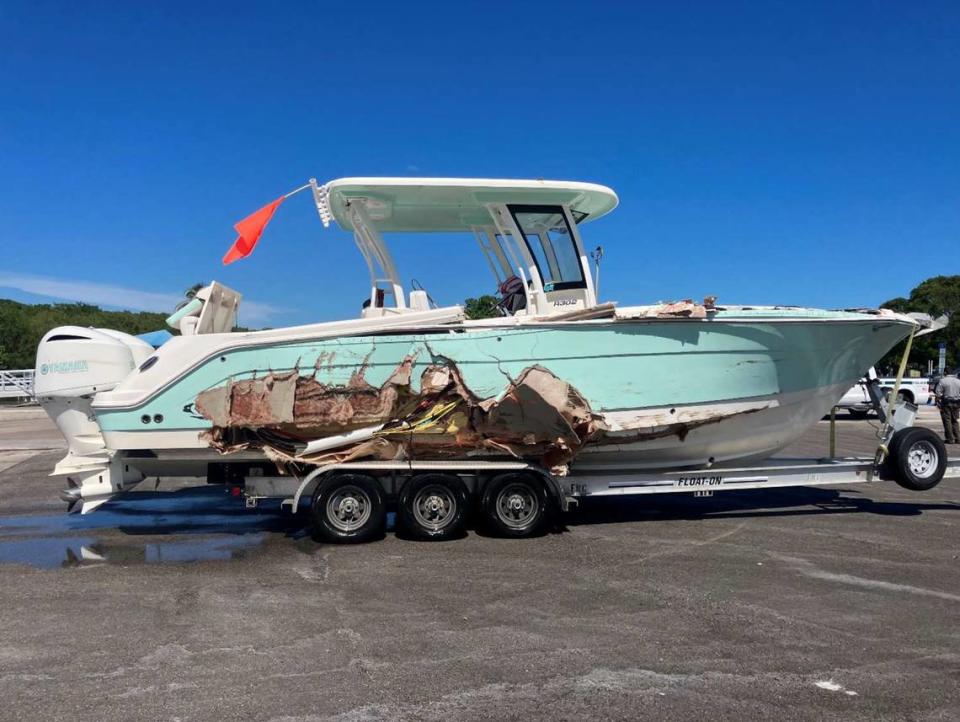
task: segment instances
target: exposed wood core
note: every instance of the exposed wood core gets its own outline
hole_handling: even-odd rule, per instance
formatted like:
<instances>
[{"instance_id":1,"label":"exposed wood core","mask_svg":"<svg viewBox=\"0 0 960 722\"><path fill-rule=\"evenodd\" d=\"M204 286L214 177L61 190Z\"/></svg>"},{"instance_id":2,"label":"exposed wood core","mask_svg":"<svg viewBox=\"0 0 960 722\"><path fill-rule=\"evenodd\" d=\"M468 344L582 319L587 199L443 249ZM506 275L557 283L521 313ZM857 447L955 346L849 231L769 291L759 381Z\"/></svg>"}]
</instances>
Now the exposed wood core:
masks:
<instances>
[{"instance_id":1,"label":"exposed wood core","mask_svg":"<svg viewBox=\"0 0 960 722\"><path fill-rule=\"evenodd\" d=\"M503 394L482 399L467 387L457 366L447 358L429 365L420 375L419 391L414 391L411 381L416 356L405 357L381 386L372 386L365 378L367 363L359 365L345 385L326 385L296 370L237 381L200 393L195 408L214 424L204 436L213 447L224 453L257 447L276 462L337 463L361 459L401 460L464 459L476 456L517 458L536 463L559 475L565 474L572 459L586 444L620 444L675 435L683 440L691 429L731 416L731 410L701 413L684 419L658 414L639 414L628 423L612 424L591 409L588 400L574 387L541 365L531 365L509 381ZM732 413L747 413L759 409L745 408Z\"/></svg>"}]
</instances>

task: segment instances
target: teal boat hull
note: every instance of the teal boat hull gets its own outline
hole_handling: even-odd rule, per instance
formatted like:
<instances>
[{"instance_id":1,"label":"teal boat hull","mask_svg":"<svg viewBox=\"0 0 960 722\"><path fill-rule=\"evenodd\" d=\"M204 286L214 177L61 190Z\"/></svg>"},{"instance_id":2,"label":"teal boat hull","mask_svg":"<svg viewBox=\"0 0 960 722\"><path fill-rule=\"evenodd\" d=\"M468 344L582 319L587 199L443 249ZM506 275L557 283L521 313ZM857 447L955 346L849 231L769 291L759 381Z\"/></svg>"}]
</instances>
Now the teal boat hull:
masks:
<instances>
[{"instance_id":1,"label":"teal boat hull","mask_svg":"<svg viewBox=\"0 0 960 722\"><path fill-rule=\"evenodd\" d=\"M123 403L126 382L95 399L94 410L108 449L210 449L205 436L214 423L197 408L197 399L206 392L250 379L293 374L310 378L325 387L350 387L358 378L374 389L386 384L404 359L410 360L410 393L418 393L422 372L439 363L455 367L467 388L477 399L500 399L526 368L543 367L582 396L605 429L582 448L572 463L573 469L604 464L654 468L693 466L768 457L792 443L823 415L866 370L913 330L909 319L844 312L792 313L785 310L775 315L721 314L709 319L673 319L613 320L497 326L470 324L427 331L312 339L258 344L256 334L229 334L239 343L193 362L138 403ZM182 362L192 338L175 338L158 351L157 367Z\"/></svg>"}]
</instances>

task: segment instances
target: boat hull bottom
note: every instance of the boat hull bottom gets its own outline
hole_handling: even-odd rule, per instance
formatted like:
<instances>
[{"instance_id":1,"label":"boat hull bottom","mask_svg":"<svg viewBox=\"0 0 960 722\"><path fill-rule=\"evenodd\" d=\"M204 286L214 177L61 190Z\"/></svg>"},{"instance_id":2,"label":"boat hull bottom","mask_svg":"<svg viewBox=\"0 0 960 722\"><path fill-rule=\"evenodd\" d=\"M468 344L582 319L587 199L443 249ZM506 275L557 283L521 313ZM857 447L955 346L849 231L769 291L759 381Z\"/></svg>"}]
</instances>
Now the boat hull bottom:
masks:
<instances>
[{"instance_id":1,"label":"boat hull bottom","mask_svg":"<svg viewBox=\"0 0 960 722\"><path fill-rule=\"evenodd\" d=\"M702 468L720 464L760 461L774 455L799 439L806 431L826 414L849 387L849 382L805 391L779 395L766 407L731 414L660 437L619 444L607 444L585 448L572 465L572 473L622 468L645 469Z\"/></svg>"}]
</instances>

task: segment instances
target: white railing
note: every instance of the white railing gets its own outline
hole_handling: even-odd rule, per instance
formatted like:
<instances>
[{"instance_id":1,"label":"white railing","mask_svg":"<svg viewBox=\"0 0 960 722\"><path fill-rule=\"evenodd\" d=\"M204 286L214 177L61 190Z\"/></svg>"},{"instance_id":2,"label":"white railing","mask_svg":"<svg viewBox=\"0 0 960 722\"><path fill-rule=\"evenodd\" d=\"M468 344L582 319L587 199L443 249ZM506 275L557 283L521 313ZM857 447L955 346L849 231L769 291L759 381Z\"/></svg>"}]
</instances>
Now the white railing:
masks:
<instances>
[{"instance_id":1,"label":"white railing","mask_svg":"<svg viewBox=\"0 0 960 722\"><path fill-rule=\"evenodd\" d=\"M23 369L21 370L0 370L0 399L5 398L14 398L33 399L34 395L33 391L34 387L34 369Z\"/></svg>"}]
</instances>

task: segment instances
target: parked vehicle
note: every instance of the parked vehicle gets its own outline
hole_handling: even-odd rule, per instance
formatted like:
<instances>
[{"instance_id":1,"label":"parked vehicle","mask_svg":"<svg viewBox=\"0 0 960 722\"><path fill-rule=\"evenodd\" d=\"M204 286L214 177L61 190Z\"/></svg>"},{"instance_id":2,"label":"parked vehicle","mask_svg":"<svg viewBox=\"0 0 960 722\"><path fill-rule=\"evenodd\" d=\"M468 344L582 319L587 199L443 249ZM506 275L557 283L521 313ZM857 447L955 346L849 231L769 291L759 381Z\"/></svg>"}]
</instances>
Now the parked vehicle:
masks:
<instances>
[{"instance_id":1,"label":"parked vehicle","mask_svg":"<svg viewBox=\"0 0 960 722\"><path fill-rule=\"evenodd\" d=\"M898 393L898 398L919 405L923 405L927 404L930 396L930 382L928 378L924 377L904 377L901 381ZM896 377L885 377L879 379L882 387L886 393L891 393L895 385L896 381Z\"/></svg>"},{"instance_id":2,"label":"parked vehicle","mask_svg":"<svg viewBox=\"0 0 960 722\"><path fill-rule=\"evenodd\" d=\"M875 369L871 367L866 376L845 392L836 405L856 418L866 418L872 408L866 385L867 381L872 378L877 378ZM902 400L919 405L926 405L934 391L930 379L924 377L916 378L906 377L901 380L900 388L898 392L898 400ZM896 384L896 377L885 377L878 379L884 394L891 394Z\"/></svg>"},{"instance_id":3,"label":"parked vehicle","mask_svg":"<svg viewBox=\"0 0 960 722\"><path fill-rule=\"evenodd\" d=\"M866 418L872 409L871 401L867 392L866 381L862 379L848 389L837 403L836 407L847 411L849 415L855 418Z\"/></svg>"}]
</instances>

